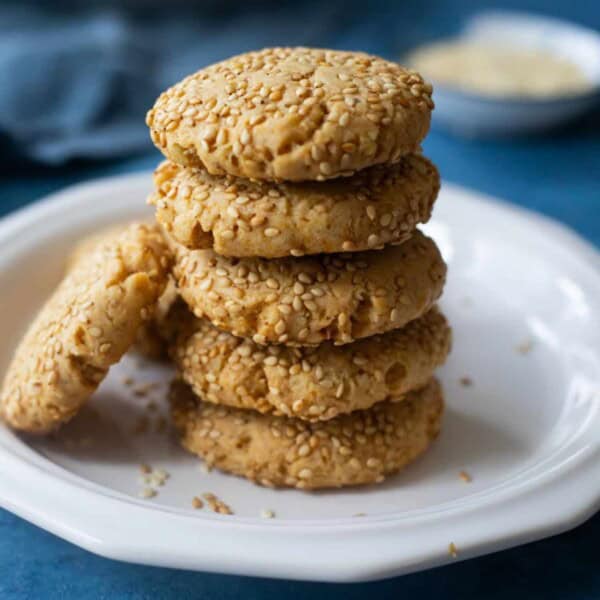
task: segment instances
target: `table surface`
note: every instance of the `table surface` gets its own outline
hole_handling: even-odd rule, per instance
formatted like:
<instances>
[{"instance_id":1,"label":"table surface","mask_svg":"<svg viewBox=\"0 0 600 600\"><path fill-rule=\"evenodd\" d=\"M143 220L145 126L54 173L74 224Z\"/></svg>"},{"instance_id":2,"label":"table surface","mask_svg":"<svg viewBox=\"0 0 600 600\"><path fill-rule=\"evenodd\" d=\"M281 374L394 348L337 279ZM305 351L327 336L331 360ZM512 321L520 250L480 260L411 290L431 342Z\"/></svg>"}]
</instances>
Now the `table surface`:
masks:
<instances>
[{"instance_id":1,"label":"table surface","mask_svg":"<svg viewBox=\"0 0 600 600\"><path fill-rule=\"evenodd\" d=\"M591 600L600 598L600 576L597 541L600 537L600 514L571 532L518 548L424 572L376 583L345 585L303 583L186 572L124 564L97 557L53 536L0 509L0 599L48 598L176 599L193 598L227 599L243 597L247 599L276 597L345 599L364 598L368 594L380 598L420 596L446 598L545 598ZM459 139L434 131L424 145L425 152L439 167L444 179L465 185L550 216L570 226L598 247L600 243L600 111L559 132L529 139L498 141L476 141ZM0 166L0 216L67 185L99 176L152 168L159 159L157 153L117 162L75 163L59 169Z\"/></svg>"}]
</instances>

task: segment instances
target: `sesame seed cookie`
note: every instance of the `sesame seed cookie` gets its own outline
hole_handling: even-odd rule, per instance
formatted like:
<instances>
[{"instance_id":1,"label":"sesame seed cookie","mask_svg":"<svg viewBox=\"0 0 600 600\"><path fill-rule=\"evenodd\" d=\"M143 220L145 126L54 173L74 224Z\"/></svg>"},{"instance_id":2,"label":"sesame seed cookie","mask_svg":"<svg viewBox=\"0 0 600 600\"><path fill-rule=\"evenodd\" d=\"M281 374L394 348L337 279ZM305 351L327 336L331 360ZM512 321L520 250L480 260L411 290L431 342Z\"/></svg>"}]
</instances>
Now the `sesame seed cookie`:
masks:
<instances>
[{"instance_id":1,"label":"sesame seed cookie","mask_svg":"<svg viewBox=\"0 0 600 600\"><path fill-rule=\"evenodd\" d=\"M331 419L339 414L367 408L390 397L398 398L410 391L424 386L432 377L435 369L443 364L450 350L451 332L445 317L434 308L419 319L412 321L403 328L341 346L325 343L317 347L288 347L281 345L262 347L251 341L217 330L208 321L191 317L181 328L171 353L181 378L191 386L196 395L209 402L314 421Z\"/></svg>"},{"instance_id":2,"label":"sesame seed cookie","mask_svg":"<svg viewBox=\"0 0 600 600\"><path fill-rule=\"evenodd\" d=\"M401 327L429 310L441 294L445 279L446 267L434 242L417 230L409 240L398 246L386 246L382 251L276 259L248 258L234 259L217 255L211 250L190 250L174 244L175 258L174 274L180 294L198 317L205 317L216 326L237 336L252 338L257 344L280 343L291 345L317 345L328 340L341 344Z\"/></svg>"},{"instance_id":3,"label":"sesame seed cookie","mask_svg":"<svg viewBox=\"0 0 600 600\"><path fill-rule=\"evenodd\" d=\"M170 316L172 307L179 297L175 283L172 277L169 277L164 291L159 298L150 319L143 323L138 332L132 350L147 358L154 360L162 360L168 358L168 349L170 337L171 325Z\"/></svg>"},{"instance_id":4,"label":"sesame seed cookie","mask_svg":"<svg viewBox=\"0 0 600 600\"><path fill-rule=\"evenodd\" d=\"M70 419L97 387L112 364L116 363L135 340L140 325L151 316L155 303L164 290L170 265L168 249L156 227L136 224L106 238L87 254L81 254L76 258L59 286L40 311L23 338L8 369L0 396L0 415L11 427L34 433L46 433Z\"/></svg>"},{"instance_id":5,"label":"sesame seed cookie","mask_svg":"<svg viewBox=\"0 0 600 600\"><path fill-rule=\"evenodd\" d=\"M168 161L160 165L154 176L156 190L149 201L156 206L157 220L173 238L190 249L212 248L218 254L237 257L258 256L270 258L366 250L392 242L399 243L409 238L417 224L428 222L440 185L439 174L431 162L422 156L413 154L402 158L395 165L371 167L348 178L340 178L323 182L279 183L244 180L228 176L212 176L203 169L184 168Z\"/></svg>"},{"instance_id":6,"label":"sesame seed cookie","mask_svg":"<svg viewBox=\"0 0 600 600\"><path fill-rule=\"evenodd\" d=\"M147 358L154 360L161 360L168 357L168 333L165 329L170 309L178 297L178 293L173 279L169 277L164 291L157 302L151 317L143 322L137 331L136 338L131 350ZM127 224L120 224L103 229L88 236L79 241L67 259L67 272L81 259L86 257L99 245L124 232L127 228ZM168 326L172 324L171 319Z\"/></svg>"},{"instance_id":7,"label":"sesame seed cookie","mask_svg":"<svg viewBox=\"0 0 600 600\"><path fill-rule=\"evenodd\" d=\"M424 452L439 432L443 410L442 390L434 378L424 389L410 393L402 402L384 401L365 411L358 411L326 421L311 423L295 418L280 417L206 403L198 400L186 384L176 380L171 389L172 418L184 448L204 459L207 464L271 487L294 487L302 489L328 488L381 482L386 476L399 470Z\"/></svg>"},{"instance_id":8,"label":"sesame seed cookie","mask_svg":"<svg viewBox=\"0 0 600 600\"><path fill-rule=\"evenodd\" d=\"M402 155L415 152L428 131L433 103L431 99L432 88L418 74L395 63L362 53L306 48L269 48L233 57L192 74L160 95L146 119L154 144L169 158L182 166L203 167L213 174L227 174L245 178L296 181L326 179L346 175L373 165L396 162Z\"/></svg>"}]
</instances>

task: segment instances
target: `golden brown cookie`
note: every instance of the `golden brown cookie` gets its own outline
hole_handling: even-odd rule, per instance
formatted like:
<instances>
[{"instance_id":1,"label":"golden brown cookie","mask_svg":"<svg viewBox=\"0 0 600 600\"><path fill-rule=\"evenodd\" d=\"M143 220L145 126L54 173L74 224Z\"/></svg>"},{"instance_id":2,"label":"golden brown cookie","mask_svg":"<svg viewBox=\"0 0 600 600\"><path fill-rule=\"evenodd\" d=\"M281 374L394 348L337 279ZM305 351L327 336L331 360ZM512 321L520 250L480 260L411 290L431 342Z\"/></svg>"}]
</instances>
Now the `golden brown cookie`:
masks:
<instances>
[{"instance_id":1,"label":"golden brown cookie","mask_svg":"<svg viewBox=\"0 0 600 600\"><path fill-rule=\"evenodd\" d=\"M399 246L388 246L380 251L272 259L250 258L234 259L220 256L209 250L188 250L179 245L175 245L176 258L174 272L180 294L198 317L206 317L217 327L241 337L251 337L257 344L282 343L289 345L316 345L328 340L341 344L401 327L429 310L441 294L445 279L446 267L434 242L417 230L409 240Z\"/></svg>"},{"instance_id":2,"label":"golden brown cookie","mask_svg":"<svg viewBox=\"0 0 600 600\"><path fill-rule=\"evenodd\" d=\"M174 280L169 277L164 291L157 302L151 317L143 322L139 328L131 350L138 353L147 358L154 360L161 360L168 357L168 333L164 330L171 306L176 301L178 294ZM85 258L99 245L125 231L128 226L125 224L111 226L88 236L79 241L67 259L67 271L71 269L81 258Z\"/></svg>"},{"instance_id":3,"label":"golden brown cookie","mask_svg":"<svg viewBox=\"0 0 600 600\"><path fill-rule=\"evenodd\" d=\"M6 374L0 397L0 416L14 428L35 433L47 433L72 417L96 388L112 364L116 363L135 340L140 325L152 315L155 303L164 290L170 265L168 249L156 227L134 224L105 238L100 244L90 246L91 251L76 258L63 280L32 323L20 344Z\"/></svg>"},{"instance_id":4,"label":"golden brown cookie","mask_svg":"<svg viewBox=\"0 0 600 600\"><path fill-rule=\"evenodd\" d=\"M171 388L172 417L184 447L204 459L207 464L267 486L313 489L365 484L382 481L384 477L399 470L425 451L439 432L443 410L442 390L434 378L424 389L410 393L403 402L384 401L365 411L358 411L326 421L310 423L299 419L260 414L256 412L215 405L198 400L186 384L176 381Z\"/></svg>"},{"instance_id":5,"label":"golden brown cookie","mask_svg":"<svg viewBox=\"0 0 600 600\"><path fill-rule=\"evenodd\" d=\"M175 283L172 277L169 277L164 291L161 295L157 302L152 315L139 329L132 350L147 358L154 360L162 360L168 358L168 349L170 337L170 315L172 307L179 297Z\"/></svg>"},{"instance_id":6,"label":"golden brown cookie","mask_svg":"<svg viewBox=\"0 0 600 600\"><path fill-rule=\"evenodd\" d=\"M251 341L217 330L207 321L191 316L182 326L171 353L181 378L190 385L197 396L213 403L295 417L311 421L331 419L339 414L367 408L390 397L398 398L410 391L424 386L431 378L436 368L444 363L451 346L451 331L445 317L434 307L423 316L400 329L340 346L325 343L317 347L287 347L282 345L260 346Z\"/></svg>"},{"instance_id":7,"label":"golden brown cookie","mask_svg":"<svg viewBox=\"0 0 600 600\"><path fill-rule=\"evenodd\" d=\"M153 142L169 158L182 166L203 167L213 174L227 174L246 178L295 181L327 179L344 175L378 164L395 162L403 155L417 151L429 128L432 107L431 88L420 75L395 63L362 53L306 48L270 48L237 56L198 71L162 93L146 117Z\"/></svg>"},{"instance_id":8,"label":"golden brown cookie","mask_svg":"<svg viewBox=\"0 0 600 600\"><path fill-rule=\"evenodd\" d=\"M156 206L157 220L174 239L190 249L212 249L219 254L238 257L259 256L268 258L366 250L386 244L403 242L410 237L417 224L428 221L439 189L439 175L435 167L424 156L412 154L402 158L395 165L371 167L348 178L340 178L323 182L281 183L252 181L226 176L212 176L203 169L184 168L167 160L156 170L154 178L156 190L149 201Z\"/></svg>"}]
</instances>

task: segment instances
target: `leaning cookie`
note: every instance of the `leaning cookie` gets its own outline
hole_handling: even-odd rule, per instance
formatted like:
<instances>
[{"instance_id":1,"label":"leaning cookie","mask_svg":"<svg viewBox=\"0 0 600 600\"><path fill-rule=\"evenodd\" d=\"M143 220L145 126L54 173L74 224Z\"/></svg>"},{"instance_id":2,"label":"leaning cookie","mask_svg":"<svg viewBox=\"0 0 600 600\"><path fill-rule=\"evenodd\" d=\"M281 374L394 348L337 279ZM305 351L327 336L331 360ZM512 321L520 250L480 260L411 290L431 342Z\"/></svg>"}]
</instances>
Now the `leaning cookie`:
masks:
<instances>
[{"instance_id":1,"label":"leaning cookie","mask_svg":"<svg viewBox=\"0 0 600 600\"><path fill-rule=\"evenodd\" d=\"M434 378L426 387L411 393L401 402L385 401L365 410L339 416L331 420L311 423L298 419L259 414L255 412L214 405L200 401L186 384L176 381L171 388L172 417L184 447L202 458L207 464L267 486L313 489L357 485L383 481L384 477L399 470L424 452L439 432L443 410L443 400L440 386Z\"/></svg>"},{"instance_id":2,"label":"leaning cookie","mask_svg":"<svg viewBox=\"0 0 600 600\"><path fill-rule=\"evenodd\" d=\"M159 298L150 317L139 327L135 341L131 348L132 351L152 360L161 360L167 358L169 338L165 329L171 307L179 296L173 279L169 277L164 291ZM80 259L85 258L98 246L122 233L127 229L128 225L124 224L114 225L94 233L80 240L67 258L67 272L75 266ZM159 227L158 231L162 233Z\"/></svg>"},{"instance_id":3,"label":"leaning cookie","mask_svg":"<svg viewBox=\"0 0 600 600\"><path fill-rule=\"evenodd\" d=\"M156 302L165 288L169 266L169 251L156 227L136 224L106 237L103 242L94 245L89 253L78 256L52 296L43 307L21 341L6 375L0 396L0 416L14 428L35 433L49 432L72 417L96 388L112 364L116 363L134 342L140 325L151 316Z\"/></svg>"},{"instance_id":4,"label":"leaning cookie","mask_svg":"<svg viewBox=\"0 0 600 600\"><path fill-rule=\"evenodd\" d=\"M269 48L236 56L198 71L162 93L146 117L153 142L171 160L184 166L203 167L213 174L227 174L245 178L295 181L328 179L344 175L378 164L395 162L403 155L417 151L429 128L432 107L431 88L420 75L395 63L362 53L306 48Z\"/></svg>"},{"instance_id":5,"label":"leaning cookie","mask_svg":"<svg viewBox=\"0 0 600 600\"><path fill-rule=\"evenodd\" d=\"M175 283L172 277L168 277L167 284L163 292L159 298L154 308L152 315L139 329L132 350L145 357L154 360L163 360L168 358L168 353L171 336L171 329L173 324L170 317L172 309L179 297Z\"/></svg>"},{"instance_id":6,"label":"leaning cookie","mask_svg":"<svg viewBox=\"0 0 600 600\"><path fill-rule=\"evenodd\" d=\"M341 346L325 343L317 347L287 347L282 345L260 346L252 342L218 330L207 321L190 317L182 326L171 353L181 378L204 400L219 404L300 418L311 421L331 419L339 414L367 408L390 397L398 398L410 391L424 386L431 378L436 368L444 363L451 346L451 331L445 317L434 307L423 316L400 329Z\"/></svg>"},{"instance_id":7,"label":"leaning cookie","mask_svg":"<svg viewBox=\"0 0 600 600\"><path fill-rule=\"evenodd\" d=\"M341 344L401 327L429 310L441 294L445 279L446 267L434 242L417 230L411 238L402 245L385 247L381 251L266 260L258 258L234 259L220 256L209 250L190 251L177 244L174 248L176 256L174 272L180 294L198 317L205 317L221 329L242 337L250 337L258 344L281 343L289 345L317 345L327 340Z\"/></svg>"},{"instance_id":8,"label":"leaning cookie","mask_svg":"<svg viewBox=\"0 0 600 600\"><path fill-rule=\"evenodd\" d=\"M155 191L149 201L156 206L157 220L174 239L190 249L212 248L218 254L236 257L257 256L269 258L366 250L407 240L417 225L428 221L439 189L439 175L435 167L423 156L412 154L402 158L395 165L374 167L360 172L351 177L320 182L278 183L245 180L228 176L212 176L203 169L184 168L167 160L159 166L154 175Z\"/></svg>"}]
</instances>

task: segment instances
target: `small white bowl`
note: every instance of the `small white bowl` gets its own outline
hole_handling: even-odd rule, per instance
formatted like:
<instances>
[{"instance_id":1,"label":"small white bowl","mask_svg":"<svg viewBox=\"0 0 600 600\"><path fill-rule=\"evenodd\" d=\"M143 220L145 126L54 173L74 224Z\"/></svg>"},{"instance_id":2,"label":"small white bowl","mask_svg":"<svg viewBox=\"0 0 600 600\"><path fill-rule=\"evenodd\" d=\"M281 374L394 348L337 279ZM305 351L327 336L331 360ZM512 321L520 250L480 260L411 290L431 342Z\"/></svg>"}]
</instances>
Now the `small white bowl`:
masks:
<instances>
[{"instance_id":1,"label":"small white bowl","mask_svg":"<svg viewBox=\"0 0 600 600\"><path fill-rule=\"evenodd\" d=\"M581 93L541 98L513 98L486 96L481 94L466 92L442 83L433 82L436 107L433 118L433 125L442 127L467 137L491 137L510 136L541 131L564 123L582 114L597 104L600 98L600 35L592 30L557 19L514 12L494 12L481 13L468 21L460 37L472 42L484 41L488 44L509 44L513 48L547 50L576 64L591 82L591 87Z\"/></svg>"}]
</instances>

